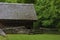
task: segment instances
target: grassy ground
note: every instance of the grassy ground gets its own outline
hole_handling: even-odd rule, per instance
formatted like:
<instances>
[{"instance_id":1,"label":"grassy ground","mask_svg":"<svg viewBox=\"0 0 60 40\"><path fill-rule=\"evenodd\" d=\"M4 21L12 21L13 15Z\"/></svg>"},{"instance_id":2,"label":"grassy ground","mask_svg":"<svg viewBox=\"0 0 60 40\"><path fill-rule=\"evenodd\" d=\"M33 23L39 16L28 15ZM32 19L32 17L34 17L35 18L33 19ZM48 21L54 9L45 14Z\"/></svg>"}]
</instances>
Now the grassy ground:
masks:
<instances>
[{"instance_id":1,"label":"grassy ground","mask_svg":"<svg viewBox=\"0 0 60 40\"><path fill-rule=\"evenodd\" d=\"M10 35L6 35L8 36L8 40L60 40L60 35L48 34L42 34L32 35L20 34L8 34ZM0 40L2 39L3 40L3 37L0 36Z\"/></svg>"}]
</instances>

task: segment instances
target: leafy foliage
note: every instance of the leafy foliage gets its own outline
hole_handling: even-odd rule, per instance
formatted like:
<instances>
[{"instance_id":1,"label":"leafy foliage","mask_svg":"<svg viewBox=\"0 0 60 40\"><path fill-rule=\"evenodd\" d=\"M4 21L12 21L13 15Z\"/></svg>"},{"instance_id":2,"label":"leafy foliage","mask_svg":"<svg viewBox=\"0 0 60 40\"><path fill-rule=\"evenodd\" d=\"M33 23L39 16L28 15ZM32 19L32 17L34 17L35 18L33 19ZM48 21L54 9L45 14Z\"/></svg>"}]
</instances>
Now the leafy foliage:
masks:
<instances>
[{"instance_id":1,"label":"leafy foliage","mask_svg":"<svg viewBox=\"0 0 60 40\"><path fill-rule=\"evenodd\" d=\"M58 25L60 21L60 8L58 7L60 7L59 3L60 5L60 0L37 0L37 2L35 6L38 17L38 22L37 26L48 27L53 27L51 28L56 27L58 27L55 25ZM41 23L41 24L40 25L40 23Z\"/></svg>"},{"instance_id":2,"label":"leafy foliage","mask_svg":"<svg viewBox=\"0 0 60 40\"><path fill-rule=\"evenodd\" d=\"M0 0L0 2L5 2L5 0Z\"/></svg>"},{"instance_id":3,"label":"leafy foliage","mask_svg":"<svg viewBox=\"0 0 60 40\"><path fill-rule=\"evenodd\" d=\"M17 0L7 0L4 2L13 3L17 3Z\"/></svg>"}]
</instances>

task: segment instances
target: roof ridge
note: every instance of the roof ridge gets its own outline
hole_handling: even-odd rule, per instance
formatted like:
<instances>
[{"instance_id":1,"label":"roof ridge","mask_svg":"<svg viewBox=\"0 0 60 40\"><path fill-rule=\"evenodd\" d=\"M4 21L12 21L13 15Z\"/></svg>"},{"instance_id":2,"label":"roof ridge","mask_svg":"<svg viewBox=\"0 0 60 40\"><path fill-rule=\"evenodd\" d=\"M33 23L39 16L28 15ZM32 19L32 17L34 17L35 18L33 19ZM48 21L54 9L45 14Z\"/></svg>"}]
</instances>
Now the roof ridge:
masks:
<instances>
[{"instance_id":1,"label":"roof ridge","mask_svg":"<svg viewBox=\"0 0 60 40\"><path fill-rule=\"evenodd\" d=\"M6 5L4 4L8 5L9 4L13 5L11 4L23 5L35 5L33 4L22 3L6 3L0 2L0 4Z\"/></svg>"}]
</instances>

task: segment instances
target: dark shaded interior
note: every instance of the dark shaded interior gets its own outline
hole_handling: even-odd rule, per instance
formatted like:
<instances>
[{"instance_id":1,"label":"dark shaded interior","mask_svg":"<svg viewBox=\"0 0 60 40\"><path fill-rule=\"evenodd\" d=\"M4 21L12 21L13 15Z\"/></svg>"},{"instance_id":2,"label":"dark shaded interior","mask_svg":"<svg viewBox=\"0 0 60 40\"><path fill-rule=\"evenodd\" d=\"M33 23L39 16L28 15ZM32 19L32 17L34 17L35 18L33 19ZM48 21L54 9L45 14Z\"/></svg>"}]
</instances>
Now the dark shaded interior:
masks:
<instances>
[{"instance_id":1,"label":"dark shaded interior","mask_svg":"<svg viewBox=\"0 0 60 40\"><path fill-rule=\"evenodd\" d=\"M2 27L13 27L24 26L29 29L31 29L33 26L33 22L35 21L31 20L10 20L6 19L8 20L0 20L0 23L5 26Z\"/></svg>"}]
</instances>

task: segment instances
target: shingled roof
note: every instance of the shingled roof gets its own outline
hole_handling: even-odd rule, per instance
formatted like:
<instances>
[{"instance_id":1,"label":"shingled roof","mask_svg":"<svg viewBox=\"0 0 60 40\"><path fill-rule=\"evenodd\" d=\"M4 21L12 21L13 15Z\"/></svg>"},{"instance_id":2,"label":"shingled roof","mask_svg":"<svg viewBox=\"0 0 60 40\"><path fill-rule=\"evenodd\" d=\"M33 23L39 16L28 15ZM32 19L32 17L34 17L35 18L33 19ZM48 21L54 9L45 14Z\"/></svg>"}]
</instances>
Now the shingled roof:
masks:
<instances>
[{"instance_id":1,"label":"shingled roof","mask_svg":"<svg viewBox=\"0 0 60 40\"><path fill-rule=\"evenodd\" d=\"M37 20L36 11L35 13L34 5L32 4L25 4L13 3L0 3L0 19L11 19L24 20Z\"/></svg>"}]
</instances>

